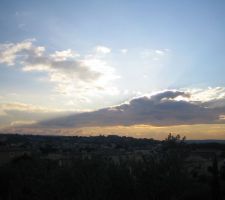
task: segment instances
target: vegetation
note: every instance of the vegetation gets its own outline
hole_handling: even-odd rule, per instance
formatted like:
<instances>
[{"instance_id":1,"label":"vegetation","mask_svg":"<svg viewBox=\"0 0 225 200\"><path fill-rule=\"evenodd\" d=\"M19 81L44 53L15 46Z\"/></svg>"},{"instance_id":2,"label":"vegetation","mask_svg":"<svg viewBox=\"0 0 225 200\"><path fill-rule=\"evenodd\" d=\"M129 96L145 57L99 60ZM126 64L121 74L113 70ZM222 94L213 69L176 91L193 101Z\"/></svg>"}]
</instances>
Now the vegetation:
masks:
<instances>
[{"instance_id":1,"label":"vegetation","mask_svg":"<svg viewBox=\"0 0 225 200\"><path fill-rule=\"evenodd\" d=\"M58 160L43 159L37 155L23 155L14 159L9 163L5 164L0 167L0 200L26 200L37 199L59 200L63 199L67 200L123 200L127 199L132 200L154 200L197 199L223 199L224 195L221 188L223 187L224 181L220 176L218 168L216 155L214 158L212 164L209 168L209 176L194 178L187 167L186 162L192 147L185 142L185 138L170 135L161 143L157 143L152 153L147 155L143 155L143 160L137 161L128 159L122 161L118 164L101 156L97 156L90 159L77 158L71 160L70 164L66 165L59 165Z\"/></svg>"}]
</instances>

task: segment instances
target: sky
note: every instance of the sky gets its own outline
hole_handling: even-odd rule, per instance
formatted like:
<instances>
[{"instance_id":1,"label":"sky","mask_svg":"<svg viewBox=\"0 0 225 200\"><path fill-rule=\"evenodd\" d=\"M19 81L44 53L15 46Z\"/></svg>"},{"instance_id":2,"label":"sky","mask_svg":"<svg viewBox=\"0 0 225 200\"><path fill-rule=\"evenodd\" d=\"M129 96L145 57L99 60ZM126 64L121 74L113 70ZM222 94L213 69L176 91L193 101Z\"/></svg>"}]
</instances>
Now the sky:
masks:
<instances>
[{"instance_id":1,"label":"sky","mask_svg":"<svg viewBox=\"0 0 225 200\"><path fill-rule=\"evenodd\" d=\"M162 0L121 0L106 1L100 0L31 1L25 0L16 1L10 0L1 0L0 17L0 127L11 127L10 131L21 129L22 124L36 124L36 129L52 128L65 135L65 129L76 130L73 134L88 133L112 132L141 137L153 137L155 133L166 131L191 133L193 138L216 138L225 139L224 121L225 117L225 22L225 2L221 0L191 0L187 1L175 0L170 1ZM131 130L140 126L135 133ZM214 131L206 134L209 129Z\"/></svg>"}]
</instances>

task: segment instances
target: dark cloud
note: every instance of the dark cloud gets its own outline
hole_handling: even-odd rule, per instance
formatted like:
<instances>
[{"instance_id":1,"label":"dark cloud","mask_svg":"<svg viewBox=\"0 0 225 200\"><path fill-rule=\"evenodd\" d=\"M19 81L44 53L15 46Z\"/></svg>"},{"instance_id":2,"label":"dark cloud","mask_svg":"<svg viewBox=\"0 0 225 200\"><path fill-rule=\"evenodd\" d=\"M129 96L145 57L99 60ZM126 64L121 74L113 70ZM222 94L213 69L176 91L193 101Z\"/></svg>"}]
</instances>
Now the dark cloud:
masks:
<instances>
[{"instance_id":1,"label":"dark cloud","mask_svg":"<svg viewBox=\"0 0 225 200\"><path fill-rule=\"evenodd\" d=\"M222 116L225 112L225 107L216 108L218 107L209 107L205 106L206 102L202 103L193 101L176 100L177 97L189 97L189 94L184 92L178 91L166 91L147 97L146 96L132 99L129 103L125 103L117 106L106 108L91 112L87 112L59 118L51 120L39 122L39 126L48 127L76 127L99 126L125 125L146 124L160 126L174 125L189 124L198 124L203 123L207 124L214 123L223 123L219 119L221 114Z\"/></svg>"}]
</instances>

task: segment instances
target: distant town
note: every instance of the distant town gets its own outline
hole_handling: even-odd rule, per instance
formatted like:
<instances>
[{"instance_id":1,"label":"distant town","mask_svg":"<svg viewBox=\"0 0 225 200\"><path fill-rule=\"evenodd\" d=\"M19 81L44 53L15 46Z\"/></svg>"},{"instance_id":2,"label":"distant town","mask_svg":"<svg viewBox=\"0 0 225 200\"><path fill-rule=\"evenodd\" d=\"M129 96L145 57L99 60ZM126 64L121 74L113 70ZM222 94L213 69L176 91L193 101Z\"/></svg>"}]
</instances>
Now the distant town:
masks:
<instances>
[{"instance_id":1,"label":"distant town","mask_svg":"<svg viewBox=\"0 0 225 200\"><path fill-rule=\"evenodd\" d=\"M159 141L152 139L138 139L130 137L122 137L114 135L104 136L81 137L77 136L48 136L9 134L0 134L0 180L4 187L0 189L0 199L60 199L63 195L63 199L120 199L124 198L135 199L152 199L151 196L155 196L155 199L193 199L199 197L206 199L220 199L225 197L224 189L225 183L225 141L190 141L180 137L179 135L174 136L170 134L163 141ZM120 187L120 197L115 196L115 191ZM81 188L74 192L74 188ZM45 186L50 188L46 191Z\"/></svg>"}]
</instances>

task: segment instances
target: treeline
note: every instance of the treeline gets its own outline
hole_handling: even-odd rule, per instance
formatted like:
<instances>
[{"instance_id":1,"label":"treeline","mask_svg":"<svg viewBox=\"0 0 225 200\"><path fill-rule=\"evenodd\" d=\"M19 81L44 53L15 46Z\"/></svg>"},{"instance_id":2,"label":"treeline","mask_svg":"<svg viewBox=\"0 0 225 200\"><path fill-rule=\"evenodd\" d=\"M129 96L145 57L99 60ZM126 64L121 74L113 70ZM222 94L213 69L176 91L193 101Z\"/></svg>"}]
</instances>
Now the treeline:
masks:
<instances>
[{"instance_id":1,"label":"treeline","mask_svg":"<svg viewBox=\"0 0 225 200\"><path fill-rule=\"evenodd\" d=\"M75 143L96 144L107 144L114 143L124 147L128 146L133 147L139 147L144 148L150 145L158 144L161 142L153 139L141 138L136 138L123 136L111 135L103 136L105 135L93 136L63 136L33 135L9 134L0 134L0 145L7 144L30 143L50 143L54 144L61 143L66 143L71 144Z\"/></svg>"}]
</instances>

